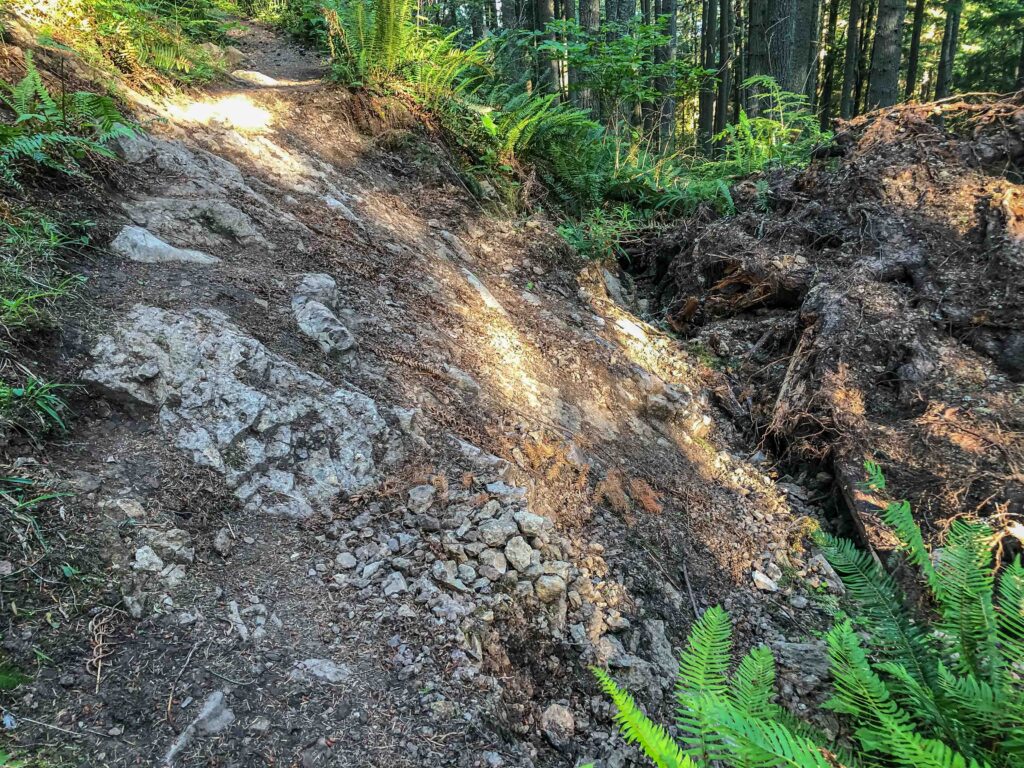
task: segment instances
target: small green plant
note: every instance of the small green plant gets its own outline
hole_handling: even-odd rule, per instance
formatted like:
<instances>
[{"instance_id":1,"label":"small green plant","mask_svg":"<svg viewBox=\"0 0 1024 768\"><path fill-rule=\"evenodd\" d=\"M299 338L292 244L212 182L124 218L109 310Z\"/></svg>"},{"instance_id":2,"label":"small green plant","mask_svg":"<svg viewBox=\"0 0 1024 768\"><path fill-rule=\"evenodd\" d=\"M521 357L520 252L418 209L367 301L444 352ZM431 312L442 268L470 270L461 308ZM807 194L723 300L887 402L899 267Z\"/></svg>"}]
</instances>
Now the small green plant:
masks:
<instances>
[{"instance_id":1,"label":"small green plant","mask_svg":"<svg viewBox=\"0 0 1024 768\"><path fill-rule=\"evenodd\" d=\"M89 92L62 93L55 97L46 86L30 52L25 53L26 75L15 85L3 84L0 102L11 113L10 122L0 122L0 183L19 188L18 176L28 168L41 166L73 176L84 176L82 162L91 156L114 157L105 144L113 138L133 136L134 132L109 97Z\"/></svg>"},{"instance_id":2,"label":"small green plant","mask_svg":"<svg viewBox=\"0 0 1024 768\"><path fill-rule=\"evenodd\" d=\"M597 208L579 222L568 221L558 227L558 232L569 245L583 257L597 261L612 261L627 256L626 248L635 233L641 226L640 218L630 206L624 204L609 212Z\"/></svg>"},{"instance_id":3,"label":"small green plant","mask_svg":"<svg viewBox=\"0 0 1024 768\"><path fill-rule=\"evenodd\" d=\"M204 41L224 42L230 25L226 14L234 8L228 0L64 0L54 3L40 3L35 0L9 0L17 10L37 25L49 40L74 51L95 67L122 76L128 76L137 84L160 88L169 81L187 83L204 82L213 78L219 70L210 53L199 44Z\"/></svg>"},{"instance_id":4,"label":"small green plant","mask_svg":"<svg viewBox=\"0 0 1024 768\"><path fill-rule=\"evenodd\" d=\"M929 600L920 608L910 607L894 579L872 557L849 542L821 534L817 541L841 578L852 601L851 617L841 616L826 637L834 693L825 706L848 722L854 739L847 747L832 743L775 703L775 662L768 648L755 648L745 655L731 673L733 648L729 618L721 608L710 608L695 624L680 660L676 689L678 742L663 728L653 723L605 672L596 670L597 680L619 709L616 719L624 736L660 768L697 765L707 766L819 768L891 766L910 768L1010 768L1024 761L1024 569L1019 555L1009 562L999 562L998 535L984 523L955 519L942 550L929 551L905 501L889 503L883 516L900 541L905 558L917 569ZM874 464L868 466L868 482L884 489L882 474Z\"/></svg>"},{"instance_id":5,"label":"small green plant","mask_svg":"<svg viewBox=\"0 0 1024 768\"><path fill-rule=\"evenodd\" d=\"M23 383L12 385L0 378L0 429L11 426L19 427L31 433L44 432L54 428L64 431L66 427L63 417L68 405L61 393L68 389L69 385L43 381L36 378L26 371Z\"/></svg>"},{"instance_id":6,"label":"small green plant","mask_svg":"<svg viewBox=\"0 0 1024 768\"><path fill-rule=\"evenodd\" d=\"M812 151L830 139L830 134L821 130L818 118L808 106L806 96L783 90L771 77L759 75L747 79L743 84L743 89L752 89L759 103L760 111L756 117L749 116L745 110L741 109L736 121L715 137L715 141L722 145L723 157L696 167L694 171L706 177L718 178L748 175L762 170L769 166L805 166L810 160Z\"/></svg>"},{"instance_id":7,"label":"small green plant","mask_svg":"<svg viewBox=\"0 0 1024 768\"><path fill-rule=\"evenodd\" d=\"M46 217L27 209L6 213L0 208L0 257L0 349L4 349L6 340L13 339L18 333L44 325L52 320L52 308L56 302L71 293L81 281L80 277L66 274L60 267L60 259L65 252L88 245L89 237L85 232L92 222L78 222L72 225L78 234L68 234L65 229Z\"/></svg>"}]
</instances>

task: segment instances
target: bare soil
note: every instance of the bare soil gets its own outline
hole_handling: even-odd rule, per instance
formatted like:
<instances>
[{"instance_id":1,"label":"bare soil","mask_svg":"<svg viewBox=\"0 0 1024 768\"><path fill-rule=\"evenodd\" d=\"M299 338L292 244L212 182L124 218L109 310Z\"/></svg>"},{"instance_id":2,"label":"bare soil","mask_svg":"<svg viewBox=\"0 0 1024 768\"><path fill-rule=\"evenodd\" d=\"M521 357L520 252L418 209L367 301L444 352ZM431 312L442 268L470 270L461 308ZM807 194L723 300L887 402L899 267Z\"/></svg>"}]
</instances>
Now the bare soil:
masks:
<instances>
[{"instance_id":1,"label":"bare soil","mask_svg":"<svg viewBox=\"0 0 1024 768\"><path fill-rule=\"evenodd\" d=\"M910 105L875 112L839 126L835 143L800 173L779 173L741 184L736 192L740 215L718 220L706 213L673 229L636 256L644 266L638 281L675 330L713 356L722 372L719 398L741 428L786 462L817 464L834 473L860 532L878 549L890 549L893 543L877 520L877 503L858 488L863 460L874 459L884 467L892 492L910 499L919 518L935 541L955 515L979 515L1008 533L1020 524L1024 501L1024 203L1021 172L1024 159L1024 111L1019 96L1007 101Z\"/></svg>"}]
</instances>

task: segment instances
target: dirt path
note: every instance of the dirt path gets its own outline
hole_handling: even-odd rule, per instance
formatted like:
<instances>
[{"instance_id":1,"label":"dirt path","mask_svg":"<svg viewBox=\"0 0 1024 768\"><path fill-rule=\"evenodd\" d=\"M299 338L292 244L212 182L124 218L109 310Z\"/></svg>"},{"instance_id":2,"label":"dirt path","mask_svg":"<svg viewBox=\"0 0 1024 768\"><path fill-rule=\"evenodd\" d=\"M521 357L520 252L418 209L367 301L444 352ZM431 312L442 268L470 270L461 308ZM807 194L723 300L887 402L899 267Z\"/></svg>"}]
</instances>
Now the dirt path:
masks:
<instances>
[{"instance_id":1,"label":"dirt path","mask_svg":"<svg viewBox=\"0 0 1024 768\"><path fill-rule=\"evenodd\" d=\"M716 376L683 353L676 342L618 307L616 277L571 261L549 221L488 214L457 185L446 160L399 101L376 102L318 82L319 61L268 31L252 27L237 42L250 58L232 80L195 99L139 105L162 118L149 136L121 144L131 180L100 228L111 236L110 255L88 265L89 307L66 333L62 366L89 387L68 440L51 448L38 476L72 493L42 524L70 526L68 555L101 575L73 590L48 590L26 580L21 604L41 607L3 633L8 652L39 672L6 703L17 745L95 765L507 766L627 763L628 758L585 666L602 663L655 709L668 707L676 646L695 612L720 601L732 610L744 643L782 643L788 697L815 690L819 647L792 645L822 620L813 596L830 588L825 566L800 546L810 520L819 516L814 480L777 486L745 452L708 401Z\"/></svg>"}]
</instances>

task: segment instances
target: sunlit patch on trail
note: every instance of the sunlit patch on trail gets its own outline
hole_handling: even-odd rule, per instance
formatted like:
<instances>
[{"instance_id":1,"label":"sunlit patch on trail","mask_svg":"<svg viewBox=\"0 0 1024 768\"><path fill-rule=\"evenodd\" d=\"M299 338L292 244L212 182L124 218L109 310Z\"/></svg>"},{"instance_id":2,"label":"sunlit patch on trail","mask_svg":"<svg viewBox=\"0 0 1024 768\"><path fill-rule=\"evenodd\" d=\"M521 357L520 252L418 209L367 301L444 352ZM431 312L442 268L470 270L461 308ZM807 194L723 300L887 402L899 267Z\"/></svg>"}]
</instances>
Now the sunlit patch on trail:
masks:
<instances>
[{"instance_id":1,"label":"sunlit patch on trail","mask_svg":"<svg viewBox=\"0 0 1024 768\"><path fill-rule=\"evenodd\" d=\"M257 133L268 130L273 122L273 115L269 110L252 102L248 97L242 93L210 101L196 101L181 105L173 105L168 108L169 115L172 119L204 125L218 125L240 131Z\"/></svg>"}]
</instances>

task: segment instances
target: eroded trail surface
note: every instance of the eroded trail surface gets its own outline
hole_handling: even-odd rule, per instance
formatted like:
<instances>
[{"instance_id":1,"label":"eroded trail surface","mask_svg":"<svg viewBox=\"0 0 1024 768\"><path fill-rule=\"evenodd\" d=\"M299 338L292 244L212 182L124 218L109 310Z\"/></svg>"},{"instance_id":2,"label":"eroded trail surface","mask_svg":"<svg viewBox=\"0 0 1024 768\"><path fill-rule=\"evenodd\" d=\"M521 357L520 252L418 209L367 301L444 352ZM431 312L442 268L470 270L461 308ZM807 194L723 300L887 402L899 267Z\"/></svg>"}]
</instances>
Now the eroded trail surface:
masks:
<instances>
[{"instance_id":1,"label":"eroded trail surface","mask_svg":"<svg viewBox=\"0 0 1024 768\"><path fill-rule=\"evenodd\" d=\"M572 261L546 219L516 220L485 212L461 187L417 118L396 102L375 102L322 83L319 61L259 27L249 27L235 41L248 57L229 81L196 98L139 104L142 115L159 116L147 136L121 143L128 179L100 230L110 233L110 254L87 264L89 303L65 334L62 366L86 385L73 432L36 470L66 492L62 523L86 544L104 579L84 590L83 605L58 605L18 622L4 638L12 656L30 664L35 648L53 660L9 702L18 743L57 751L85 765L497 766L627 764L633 753L614 736L609 709L585 667L602 663L656 711L668 712L677 645L696 611L723 601L732 611L743 644L772 642L782 656L784 695L808 694L821 683L821 648L804 640L822 617L811 596L837 588L822 559L800 545L831 478L769 479L709 403L707 371L667 336L618 307L615 277Z\"/></svg>"}]
</instances>

